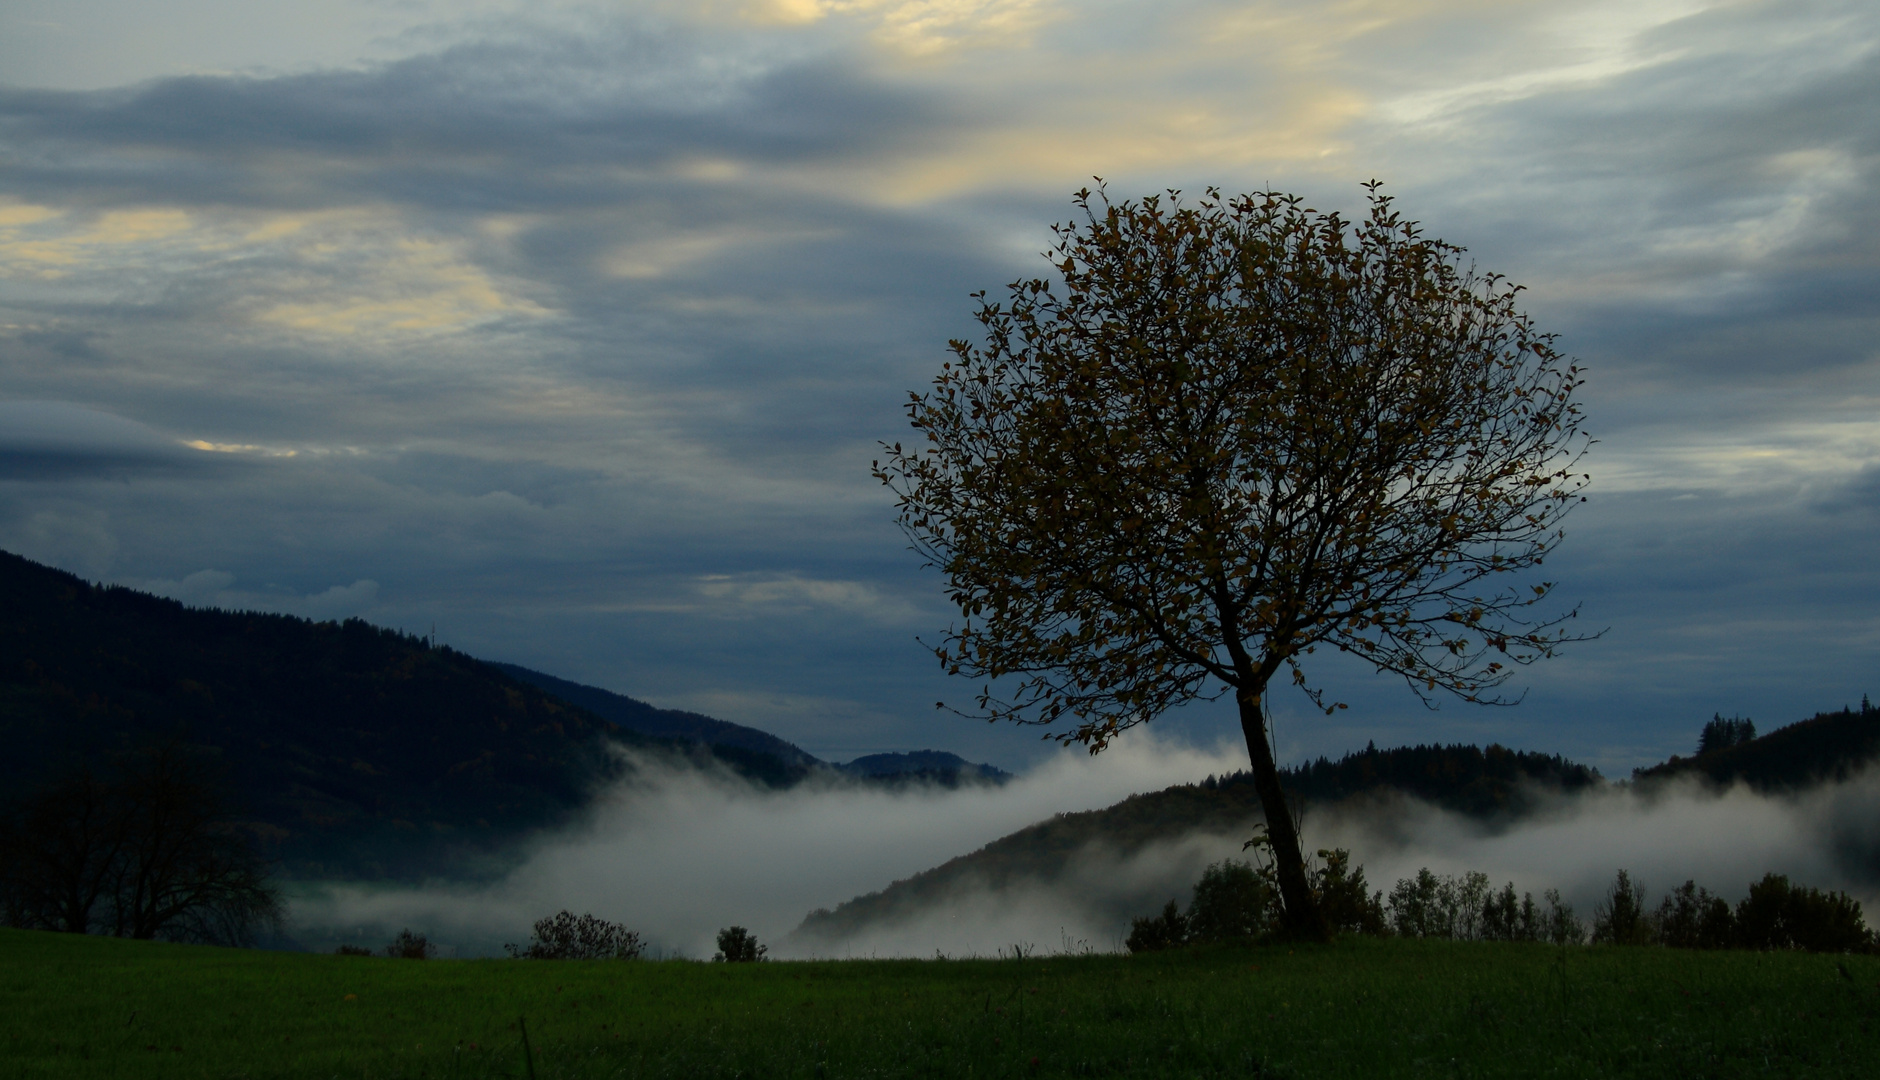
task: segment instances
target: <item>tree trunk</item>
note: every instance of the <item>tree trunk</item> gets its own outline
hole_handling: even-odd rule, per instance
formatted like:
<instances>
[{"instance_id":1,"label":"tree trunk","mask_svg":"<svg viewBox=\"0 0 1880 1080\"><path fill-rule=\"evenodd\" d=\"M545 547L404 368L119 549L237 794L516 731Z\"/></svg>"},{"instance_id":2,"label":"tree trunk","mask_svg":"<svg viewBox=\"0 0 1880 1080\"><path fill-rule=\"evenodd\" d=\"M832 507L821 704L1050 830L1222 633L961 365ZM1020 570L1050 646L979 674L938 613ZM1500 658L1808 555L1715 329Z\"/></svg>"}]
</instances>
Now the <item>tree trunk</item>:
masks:
<instances>
[{"instance_id":1,"label":"tree trunk","mask_svg":"<svg viewBox=\"0 0 1880 1080\"><path fill-rule=\"evenodd\" d=\"M1268 740L1261 695L1242 691L1236 695L1243 731L1248 747L1256 790L1260 796L1275 862L1275 869L1285 911L1285 931L1289 936L1310 940L1328 940L1333 936L1311 891L1298 834L1288 806Z\"/></svg>"}]
</instances>

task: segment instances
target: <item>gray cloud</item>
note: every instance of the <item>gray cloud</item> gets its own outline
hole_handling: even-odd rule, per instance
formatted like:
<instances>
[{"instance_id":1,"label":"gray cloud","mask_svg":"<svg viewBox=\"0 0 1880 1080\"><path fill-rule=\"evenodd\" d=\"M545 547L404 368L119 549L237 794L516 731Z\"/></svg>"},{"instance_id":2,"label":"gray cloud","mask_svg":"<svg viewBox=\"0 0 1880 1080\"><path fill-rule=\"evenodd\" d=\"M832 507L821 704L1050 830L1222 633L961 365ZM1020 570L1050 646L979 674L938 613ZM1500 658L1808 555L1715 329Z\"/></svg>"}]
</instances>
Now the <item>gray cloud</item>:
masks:
<instances>
[{"instance_id":1,"label":"gray cloud","mask_svg":"<svg viewBox=\"0 0 1880 1080\"><path fill-rule=\"evenodd\" d=\"M320 592L302 596L277 587L260 591L233 588L237 576L224 571L208 569L192 573L179 580L155 580L135 583L143 591L177 600L193 607L216 608L233 611L262 611L298 615L319 620L331 620L369 614L378 593L378 582L363 579L346 586L334 585Z\"/></svg>"},{"instance_id":2,"label":"gray cloud","mask_svg":"<svg viewBox=\"0 0 1880 1080\"><path fill-rule=\"evenodd\" d=\"M1728 430L1747 436L1760 425L1814 421L1870 394L1878 370L1871 344L1880 325L1880 205L1872 196L1880 173L1880 121L1869 104L1880 97L1880 26L1860 4L1813 3L1793 5L1720 5L1653 27L1622 50L1619 70L1596 76L1569 70L1550 85L1543 67L1537 85L1486 86L1435 107L1398 130L1373 129L1411 206L1445 235L1468 243L1485 264L1533 287L1528 302L1590 367L1593 428L1608 441L1602 456L1626 452L1633 437L1670 441Z\"/></svg>"},{"instance_id":3,"label":"gray cloud","mask_svg":"<svg viewBox=\"0 0 1880 1080\"><path fill-rule=\"evenodd\" d=\"M1353 669L1326 671L1351 712L1329 721L1282 701L1281 750L1294 757L1378 741L1494 738L1625 768L1686 746L1712 710L1781 722L1860 695L1874 637L1863 511L1874 460L1876 248L1874 16L1855 5L1732 6L1660 26L1599 56L1632 57L1611 72L1557 74L1540 25L1519 12L1322 36L1304 6L1239 52L1191 37L1228 10L1120 5L1038 34L908 58L859 23L776 31L594 15L576 33L504 18L455 25L405 58L287 75L193 75L98 91L0 90L0 396L85 404L162 436L253 450L215 454L126 444L58 458L15 453L0 492L0 546L122 582L185 582L209 566L255 596L318 597L346 582L378 583L360 611L411 630L435 622L455 646L774 729L808 748L940 746L1014 765L1039 753L1032 735L935 717L932 701L964 697L913 639L948 622L937 577L917 568L866 468L877 441L907 435L900 403L936 369L948 338L973 334L966 293L1044 269L1034 256L1086 171L1104 171L1119 195L1202 183L1303 189L1323 206L1357 204L1356 180L1380 174L1414 217L1530 286L1529 307L1588 363L1595 493L1551 567L1609 638L1538 670L1520 709L1421 711L1399 686ZM1268 150L1265 118L1327 116L1312 150ZM1166 719L1168 732L1208 743L1232 718L1203 706ZM1306 66L1265 42L1311 41Z\"/></svg>"},{"instance_id":4,"label":"gray cloud","mask_svg":"<svg viewBox=\"0 0 1880 1080\"><path fill-rule=\"evenodd\" d=\"M0 480L65 481L90 478L120 478L137 473L186 471L210 466L209 455L189 449L136 421L66 402L24 401L0 401Z\"/></svg>"},{"instance_id":5,"label":"gray cloud","mask_svg":"<svg viewBox=\"0 0 1880 1080\"><path fill-rule=\"evenodd\" d=\"M605 474L598 470L573 468L523 460L490 460L455 454L412 451L362 465L364 472L390 484L473 498L507 493L537 506L548 508L588 495Z\"/></svg>"},{"instance_id":6,"label":"gray cloud","mask_svg":"<svg viewBox=\"0 0 1880 1080\"><path fill-rule=\"evenodd\" d=\"M12 149L0 168L0 181L19 194L101 205L159 199L184 205L246 205L302 209L372 198L456 212L603 206L616 200L624 175L670 172L698 159L770 166L859 155L925 136L956 121L940 103L870 77L854 59L838 54L780 56L675 30L638 26L582 37L545 33L460 46L359 70L276 77L191 76L161 79L128 89L89 92L0 89L0 135Z\"/></svg>"}]
</instances>

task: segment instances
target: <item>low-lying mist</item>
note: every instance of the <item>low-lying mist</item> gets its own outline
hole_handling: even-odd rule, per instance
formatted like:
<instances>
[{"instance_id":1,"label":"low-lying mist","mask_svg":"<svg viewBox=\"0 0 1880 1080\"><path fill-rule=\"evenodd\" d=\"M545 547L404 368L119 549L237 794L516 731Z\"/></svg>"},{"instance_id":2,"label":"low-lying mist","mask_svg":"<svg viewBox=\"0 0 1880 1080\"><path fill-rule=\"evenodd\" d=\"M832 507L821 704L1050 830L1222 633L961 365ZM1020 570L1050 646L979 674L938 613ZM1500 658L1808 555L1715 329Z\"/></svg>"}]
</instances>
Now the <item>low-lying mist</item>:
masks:
<instances>
[{"instance_id":1,"label":"low-lying mist","mask_svg":"<svg viewBox=\"0 0 1880 1080\"><path fill-rule=\"evenodd\" d=\"M292 930L301 937L369 941L409 926L458 955L493 954L503 942L525 943L532 921L564 908L622 922L651 941L656 954L708 957L721 926L747 926L779 956L986 956L1021 946L1044 952L1119 949L1132 915L1152 913L1170 898L1183 901L1206 863L1239 855L1245 835L1199 833L1125 854L1101 842L1087 847L1058 877L962 885L916 910L866 925L839 941L787 937L808 912L877 890L1057 813L1103 808L1128 796L1235 770L1245 763L1237 746L1203 751L1136 736L1095 757L1070 751L1001 787L810 785L779 792L756 789L736 777L639 762L633 776L602 796L585 822L537 845L514 872L494 884L396 888L333 884L304 888L291 904ZM1497 827L1399 796L1308 810L1304 826L1307 849L1347 847L1375 890L1426 867L1447 875L1475 869L1534 894L1557 887L1585 918L1621 866L1657 896L1691 878L1733 901L1766 872L1852 894L1870 910L1880 890L1880 769L1789 797L1703 789L1694 780L1643 792L1624 786L1543 800L1542 811Z\"/></svg>"},{"instance_id":2,"label":"low-lying mist","mask_svg":"<svg viewBox=\"0 0 1880 1080\"><path fill-rule=\"evenodd\" d=\"M1053 814L1101 808L1128 796L1230 770L1238 764L1228 749L1201 751L1138 737L1095 757L1073 748L1000 787L915 785L897 789L846 783L770 792L732 776L636 758L629 778L601 796L585 822L537 845L518 868L494 885L388 889L334 883L302 891L291 903L292 929L300 937L337 934L348 940L410 928L462 953L494 952L505 942L525 943L532 921L564 908L625 923L663 950L709 958L718 928L742 924L767 943L783 937L816 907L829 907L951 859ZM910 943L906 950L932 955L934 949Z\"/></svg>"}]
</instances>

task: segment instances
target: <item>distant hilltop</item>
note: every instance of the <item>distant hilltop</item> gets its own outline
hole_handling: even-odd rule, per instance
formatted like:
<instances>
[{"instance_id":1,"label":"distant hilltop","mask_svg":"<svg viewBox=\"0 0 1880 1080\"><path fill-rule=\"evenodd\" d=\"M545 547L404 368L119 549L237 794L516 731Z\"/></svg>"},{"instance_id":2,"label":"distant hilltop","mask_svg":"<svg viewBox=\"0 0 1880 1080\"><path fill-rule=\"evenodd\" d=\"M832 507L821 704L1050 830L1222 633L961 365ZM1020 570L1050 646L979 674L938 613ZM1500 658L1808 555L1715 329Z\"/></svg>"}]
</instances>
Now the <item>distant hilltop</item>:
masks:
<instances>
[{"instance_id":1,"label":"distant hilltop","mask_svg":"<svg viewBox=\"0 0 1880 1080\"><path fill-rule=\"evenodd\" d=\"M894 778L906 781L922 780L937 782L951 786L971 782L1002 784L1012 779L1012 774L991 765L973 763L953 753L933 750L921 750L904 753L879 753L860 757L836 767L850 776L884 779Z\"/></svg>"}]
</instances>

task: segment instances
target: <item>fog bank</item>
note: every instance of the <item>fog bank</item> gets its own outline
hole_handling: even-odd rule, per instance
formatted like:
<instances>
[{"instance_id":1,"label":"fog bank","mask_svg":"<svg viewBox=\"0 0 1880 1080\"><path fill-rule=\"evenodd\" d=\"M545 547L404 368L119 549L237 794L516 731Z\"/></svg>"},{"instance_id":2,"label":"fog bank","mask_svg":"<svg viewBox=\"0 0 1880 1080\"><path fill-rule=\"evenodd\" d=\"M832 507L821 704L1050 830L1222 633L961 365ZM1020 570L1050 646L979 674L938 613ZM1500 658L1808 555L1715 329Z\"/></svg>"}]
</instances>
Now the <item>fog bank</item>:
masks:
<instances>
[{"instance_id":1,"label":"fog bank","mask_svg":"<svg viewBox=\"0 0 1880 1080\"><path fill-rule=\"evenodd\" d=\"M407 926L471 953L492 951L503 942L524 942L533 920L564 908L626 923L665 949L708 958L719 927L745 925L766 942L783 937L813 908L832 906L963 854L1053 814L1101 808L1137 792L1152 791L1234 769L1245 757L1238 747L1204 751L1134 736L1096 757L1071 748L1001 787L807 785L782 792L757 789L737 777L636 760L633 776L602 796L586 822L536 846L517 869L493 885L393 889L335 883L307 890L291 902L292 931L306 939L329 933L370 935Z\"/></svg>"},{"instance_id":2,"label":"fog bank","mask_svg":"<svg viewBox=\"0 0 1880 1080\"><path fill-rule=\"evenodd\" d=\"M808 786L785 792L759 791L731 775L683 771L641 763L636 778L606 793L586 822L538 845L512 874L492 885L386 889L331 884L308 890L292 903L293 931L304 939L386 936L407 925L462 954L493 953L503 941L524 942L532 921L562 908L599 915L639 930L661 953L708 957L719 927L746 925L779 956L877 956L990 955L1021 946L1045 952L1119 949L1131 915L1152 913L1171 897L1183 901L1206 863L1239 855L1244 834L1196 833L1126 854L1098 842L1083 850L1057 878L1024 877L996 889L969 879L929 905L869 924L838 941L784 939L812 908L831 907L947 861L1051 815L1105 807L1128 796L1233 770L1243 763L1237 746L1202 752L1137 736L1095 758L1071 751L999 788ZM1734 901L1767 871L1855 895L1871 911L1880 891L1880 769L1789 797L1761 795L1740 786L1720 793L1686 781L1645 792L1618 785L1578 796L1547 799L1540 813L1498 828L1397 795L1309 811L1304 825L1307 848L1348 847L1376 890L1426 867L1447 875L1475 869L1534 894L1557 887L1585 918L1617 869L1624 867L1656 897L1689 878Z\"/></svg>"}]
</instances>

